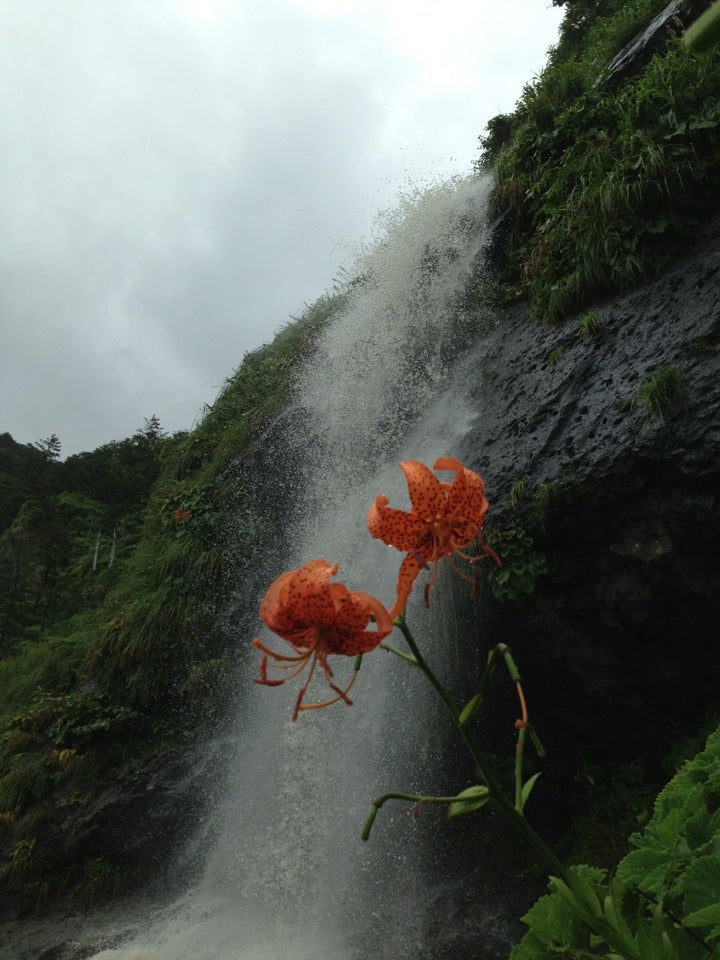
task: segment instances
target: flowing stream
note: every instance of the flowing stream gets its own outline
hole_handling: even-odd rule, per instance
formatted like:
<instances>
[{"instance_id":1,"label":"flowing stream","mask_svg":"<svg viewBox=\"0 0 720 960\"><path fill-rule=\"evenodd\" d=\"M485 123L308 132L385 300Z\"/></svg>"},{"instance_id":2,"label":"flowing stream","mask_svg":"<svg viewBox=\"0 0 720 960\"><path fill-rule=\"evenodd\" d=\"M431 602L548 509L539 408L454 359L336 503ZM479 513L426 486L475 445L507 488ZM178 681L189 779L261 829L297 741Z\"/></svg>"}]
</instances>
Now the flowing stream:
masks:
<instances>
[{"instance_id":1,"label":"flowing stream","mask_svg":"<svg viewBox=\"0 0 720 960\"><path fill-rule=\"evenodd\" d=\"M425 908L433 889L424 864L430 823L419 827L407 805L389 804L381 811L368 844L359 837L373 798L389 789L428 791L441 750L436 729L440 710L421 676L381 649L366 657L352 695L354 703L301 714L296 724L290 722L298 682L271 689L250 683L258 660L249 656L235 738L236 746L211 850L196 883L171 906L136 924L133 937L94 955L97 960L395 960L423 956ZM293 554L267 562L273 574L319 556L340 564L338 580L391 604L401 555L368 536L364 515L377 493L386 492L394 506L407 506L407 493L397 460L414 457L432 465L436 457L451 454L473 420L458 367L463 347L471 345L478 320L478 306L468 304L467 288L479 265L485 240L486 180L471 178L435 187L406 199L386 227L383 239L363 257L345 309L324 336L317 355L305 372L296 397L304 428L291 442L306 460L307 481L292 536ZM280 638L265 635L265 641L280 649Z\"/></svg>"}]
</instances>

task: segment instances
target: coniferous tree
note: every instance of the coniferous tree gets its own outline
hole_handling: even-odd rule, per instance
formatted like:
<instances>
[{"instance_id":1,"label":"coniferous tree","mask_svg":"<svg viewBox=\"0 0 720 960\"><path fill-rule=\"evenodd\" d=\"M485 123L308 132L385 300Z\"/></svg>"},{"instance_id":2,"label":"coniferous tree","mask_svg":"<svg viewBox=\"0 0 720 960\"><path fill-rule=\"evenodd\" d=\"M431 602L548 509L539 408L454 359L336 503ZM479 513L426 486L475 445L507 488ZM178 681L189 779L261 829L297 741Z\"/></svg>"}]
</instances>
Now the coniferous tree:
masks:
<instances>
[{"instance_id":1,"label":"coniferous tree","mask_svg":"<svg viewBox=\"0 0 720 960\"><path fill-rule=\"evenodd\" d=\"M59 459L62 445L60 440L54 432L48 437L38 441L34 441L31 445L40 451L43 455L45 461L55 461Z\"/></svg>"}]
</instances>

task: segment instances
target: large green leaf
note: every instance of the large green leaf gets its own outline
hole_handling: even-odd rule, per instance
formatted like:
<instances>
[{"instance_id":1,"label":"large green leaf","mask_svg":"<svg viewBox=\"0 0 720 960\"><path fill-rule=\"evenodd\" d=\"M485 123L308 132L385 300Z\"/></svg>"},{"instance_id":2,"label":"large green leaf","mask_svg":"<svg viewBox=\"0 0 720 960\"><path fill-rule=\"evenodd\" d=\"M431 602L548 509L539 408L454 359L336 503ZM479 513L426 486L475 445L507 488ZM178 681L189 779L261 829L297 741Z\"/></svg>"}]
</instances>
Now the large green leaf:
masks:
<instances>
[{"instance_id":1,"label":"large green leaf","mask_svg":"<svg viewBox=\"0 0 720 960\"><path fill-rule=\"evenodd\" d=\"M684 923L688 926L693 927L720 924L720 903L713 903L694 912L685 917Z\"/></svg>"},{"instance_id":2,"label":"large green leaf","mask_svg":"<svg viewBox=\"0 0 720 960\"><path fill-rule=\"evenodd\" d=\"M720 922L720 855L709 855L700 858L689 865L678 884L679 888L684 894L683 906L689 923L692 916L697 920L690 925ZM711 918L697 921L698 912Z\"/></svg>"},{"instance_id":3,"label":"large green leaf","mask_svg":"<svg viewBox=\"0 0 720 960\"><path fill-rule=\"evenodd\" d=\"M685 819L682 812L678 807L669 812L667 816L663 819L655 826L654 833L657 839L658 843L668 851L674 851L681 841L685 824Z\"/></svg>"},{"instance_id":4,"label":"large green leaf","mask_svg":"<svg viewBox=\"0 0 720 960\"><path fill-rule=\"evenodd\" d=\"M511 960L523 960L527 957L556 956L570 953L569 948L579 949L590 945L590 930L572 912L565 901L557 894L542 896L521 919L530 926L530 932L511 954ZM537 951L538 941L546 949L551 948L551 953ZM526 941L528 950L519 949Z\"/></svg>"},{"instance_id":5,"label":"large green leaf","mask_svg":"<svg viewBox=\"0 0 720 960\"><path fill-rule=\"evenodd\" d=\"M625 884L630 887L638 887L644 891L652 893L660 893L664 891L666 877L672 866L665 852L657 849L644 848L639 850L633 851L622 860L617 869L617 877Z\"/></svg>"}]
</instances>

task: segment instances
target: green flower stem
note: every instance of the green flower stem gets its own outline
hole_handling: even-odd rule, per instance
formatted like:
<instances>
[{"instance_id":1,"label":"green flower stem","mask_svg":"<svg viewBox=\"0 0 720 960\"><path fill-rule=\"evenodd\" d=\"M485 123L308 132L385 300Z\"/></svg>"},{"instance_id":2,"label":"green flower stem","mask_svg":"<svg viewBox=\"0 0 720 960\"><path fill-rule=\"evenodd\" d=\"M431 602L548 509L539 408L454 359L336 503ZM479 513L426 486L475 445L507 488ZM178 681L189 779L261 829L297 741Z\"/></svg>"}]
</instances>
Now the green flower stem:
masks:
<instances>
[{"instance_id":1,"label":"green flower stem","mask_svg":"<svg viewBox=\"0 0 720 960\"><path fill-rule=\"evenodd\" d=\"M490 794L513 824L551 868L572 888L573 884L572 875L551 849L517 809L515 805L506 795L488 764L481 748L470 731L465 728L460 728L462 735L479 772L488 788Z\"/></svg>"},{"instance_id":2,"label":"green flower stem","mask_svg":"<svg viewBox=\"0 0 720 960\"><path fill-rule=\"evenodd\" d=\"M402 632L412 652L417 666L423 671L445 705L456 724L459 719L459 713L456 707L440 682L423 657L407 625L404 612L393 622Z\"/></svg>"},{"instance_id":3,"label":"green flower stem","mask_svg":"<svg viewBox=\"0 0 720 960\"><path fill-rule=\"evenodd\" d=\"M417 805L422 804L443 804L448 805L463 801L464 797L452 796L432 796L420 795L397 792L388 792L377 798L374 802L370 813L363 828L361 837L364 841L368 840L374 821L380 809L388 800L397 799L413 803Z\"/></svg>"},{"instance_id":4,"label":"green flower stem","mask_svg":"<svg viewBox=\"0 0 720 960\"><path fill-rule=\"evenodd\" d=\"M446 691L425 660L407 624L403 613L395 622L403 634L418 666L426 675L458 727L480 774L488 788L490 794L500 806L516 827L550 866L570 885L569 872L553 852L519 812L503 791L493 772L488 765L482 749L466 726L459 723L459 712ZM505 657L505 652L500 648L497 652Z\"/></svg>"},{"instance_id":5,"label":"green flower stem","mask_svg":"<svg viewBox=\"0 0 720 960\"><path fill-rule=\"evenodd\" d=\"M523 785L522 774L524 747L527 727L523 726L518 731L518 735L515 754L515 807L518 812L522 813L523 809L522 792Z\"/></svg>"},{"instance_id":6,"label":"green flower stem","mask_svg":"<svg viewBox=\"0 0 720 960\"><path fill-rule=\"evenodd\" d=\"M523 784L522 778L524 751L527 728L527 712L521 684L521 675L507 645L503 644L498 644L493 652L503 656L510 676L516 686L522 709L523 716L518 726L518 735L515 754L515 809L522 814L523 810L523 800L522 796Z\"/></svg>"},{"instance_id":7,"label":"green flower stem","mask_svg":"<svg viewBox=\"0 0 720 960\"><path fill-rule=\"evenodd\" d=\"M463 709L460 715L460 724L468 723L481 704L485 688L488 684L494 672L498 658L503 657L512 680L519 685L521 681L520 673L507 645L500 643L491 651L478 685L477 691L469 703Z\"/></svg>"},{"instance_id":8,"label":"green flower stem","mask_svg":"<svg viewBox=\"0 0 720 960\"><path fill-rule=\"evenodd\" d=\"M603 938L627 960L642 960L634 944L628 942L624 936L601 915L601 908L596 896L588 887L587 883L565 866L555 853L528 822L517 807L506 795L488 764L484 752L465 723L460 721L460 713L446 691L425 660L407 624L404 613L394 621L403 634L418 667L423 671L441 699L456 725L491 796L519 832L567 887L576 905L576 909L590 928ZM516 684L520 682L520 675L507 647L499 644L495 651L503 657ZM363 838L366 839L379 808L377 800L363 830ZM415 799L406 794L387 794L380 799L384 803L389 798ZM521 798L517 792L518 763L516 759L516 803L521 807ZM526 732L524 726L519 733Z\"/></svg>"},{"instance_id":9,"label":"green flower stem","mask_svg":"<svg viewBox=\"0 0 720 960\"><path fill-rule=\"evenodd\" d=\"M483 693L494 672L498 658L501 653L501 645L497 645L491 652L489 656L484 670L479 682L477 692L481 694Z\"/></svg>"},{"instance_id":10,"label":"green flower stem","mask_svg":"<svg viewBox=\"0 0 720 960\"><path fill-rule=\"evenodd\" d=\"M505 794L488 764L481 748L467 727L459 724L459 714L456 707L440 682L425 660L407 624L403 613L395 622L403 634L419 668L423 671L438 694L458 727L480 774L491 795L514 825L553 870L571 887L573 878L568 870L551 849L518 811ZM499 648L498 653L504 655L504 651Z\"/></svg>"},{"instance_id":11,"label":"green flower stem","mask_svg":"<svg viewBox=\"0 0 720 960\"><path fill-rule=\"evenodd\" d=\"M493 773L487 764L482 750L470 731L463 727L459 727L460 731L492 798L496 801L515 828L537 852L551 869L569 889L577 906L578 913L582 912L585 923L597 934L601 936L627 960L643 960L634 944L628 942L624 936L599 914L599 904L588 903L587 884L576 874L566 867L544 840L534 829L503 791Z\"/></svg>"},{"instance_id":12,"label":"green flower stem","mask_svg":"<svg viewBox=\"0 0 720 960\"><path fill-rule=\"evenodd\" d=\"M478 685L477 691L473 697L460 713L459 720L460 725L464 725L470 721L481 705L485 688L488 684L490 679L493 675L498 657L501 653L500 648L503 645L499 645L491 651Z\"/></svg>"},{"instance_id":13,"label":"green flower stem","mask_svg":"<svg viewBox=\"0 0 720 960\"><path fill-rule=\"evenodd\" d=\"M384 642L380 642L379 647L384 650L391 653L400 658L413 667L418 667L418 663L414 657L410 656L390 645Z\"/></svg>"},{"instance_id":14,"label":"green flower stem","mask_svg":"<svg viewBox=\"0 0 720 960\"><path fill-rule=\"evenodd\" d=\"M521 683L521 677L518 668L511 654L510 649L506 644L501 643L496 646L493 652L503 656L509 673L512 680L516 683Z\"/></svg>"}]
</instances>

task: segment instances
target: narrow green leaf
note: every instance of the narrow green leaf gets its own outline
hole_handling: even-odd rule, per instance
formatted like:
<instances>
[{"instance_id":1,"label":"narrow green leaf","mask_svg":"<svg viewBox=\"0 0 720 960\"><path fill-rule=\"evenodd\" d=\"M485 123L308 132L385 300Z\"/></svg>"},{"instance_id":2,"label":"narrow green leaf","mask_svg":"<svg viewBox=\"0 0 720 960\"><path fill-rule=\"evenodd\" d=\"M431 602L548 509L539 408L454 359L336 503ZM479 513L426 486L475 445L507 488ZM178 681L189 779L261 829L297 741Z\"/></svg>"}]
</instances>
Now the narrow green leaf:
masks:
<instances>
[{"instance_id":1,"label":"narrow green leaf","mask_svg":"<svg viewBox=\"0 0 720 960\"><path fill-rule=\"evenodd\" d=\"M527 801L534 786L541 774L541 772L537 772L526 781L521 790L520 803L521 813L524 808Z\"/></svg>"},{"instance_id":2,"label":"narrow green leaf","mask_svg":"<svg viewBox=\"0 0 720 960\"><path fill-rule=\"evenodd\" d=\"M604 915L608 922L627 943L634 943L632 932L629 927L615 901L611 891L605 898L603 906Z\"/></svg>"},{"instance_id":3,"label":"narrow green leaf","mask_svg":"<svg viewBox=\"0 0 720 960\"><path fill-rule=\"evenodd\" d=\"M651 956L650 960L662 960L665 955L665 946L666 942L665 933L665 920L662 909L662 904L658 904L653 913L651 924L650 949Z\"/></svg>"},{"instance_id":4,"label":"narrow green leaf","mask_svg":"<svg viewBox=\"0 0 720 960\"><path fill-rule=\"evenodd\" d=\"M586 923L592 928L595 920L601 913L600 903L595 892L590 885L576 875L572 879L573 885L572 889L560 879L555 877L550 877L549 886L560 895L570 909L582 922Z\"/></svg>"},{"instance_id":5,"label":"narrow green leaf","mask_svg":"<svg viewBox=\"0 0 720 960\"><path fill-rule=\"evenodd\" d=\"M478 693L469 701L463 709L458 719L458 722L461 727L468 723L480 705L482 698L480 693Z\"/></svg>"},{"instance_id":6,"label":"narrow green leaf","mask_svg":"<svg viewBox=\"0 0 720 960\"><path fill-rule=\"evenodd\" d=\"M480 784L470 787L458 794L457 800L449 805L448 812L448 817L451 818L473 812L486 804L490 798L488 787Z\"/></svg>"},{"instance_id":7,"label":"narrow green leaf","mask_svg":"<svg viewBox=\"0 0 720 960\"><path fill-rule=\"evenodd\" d=\"M544 747L534 728L530 726L529 732L530 738L537 755L541 759L547 755Z\"/></svg>"}]
</instances>

